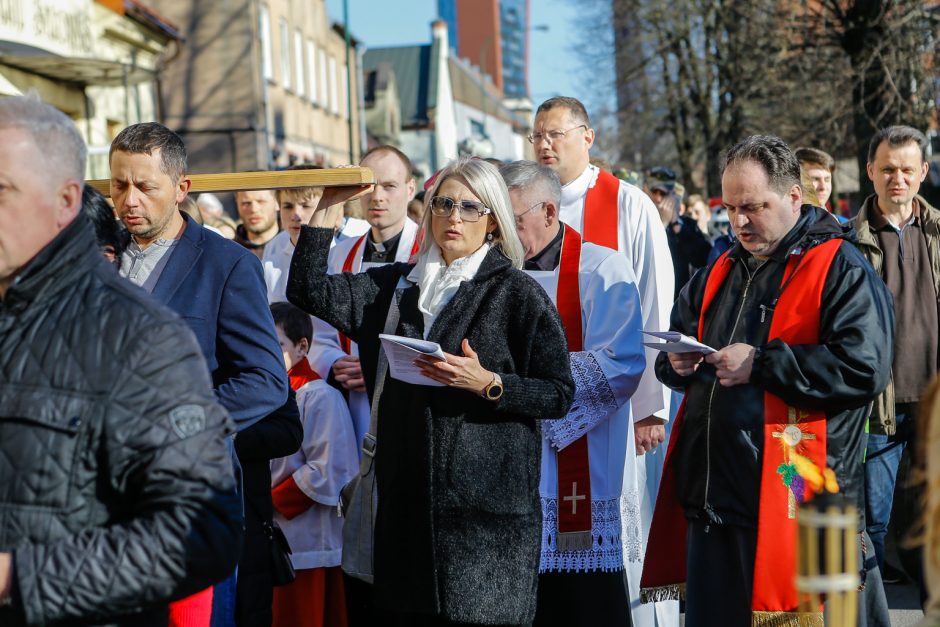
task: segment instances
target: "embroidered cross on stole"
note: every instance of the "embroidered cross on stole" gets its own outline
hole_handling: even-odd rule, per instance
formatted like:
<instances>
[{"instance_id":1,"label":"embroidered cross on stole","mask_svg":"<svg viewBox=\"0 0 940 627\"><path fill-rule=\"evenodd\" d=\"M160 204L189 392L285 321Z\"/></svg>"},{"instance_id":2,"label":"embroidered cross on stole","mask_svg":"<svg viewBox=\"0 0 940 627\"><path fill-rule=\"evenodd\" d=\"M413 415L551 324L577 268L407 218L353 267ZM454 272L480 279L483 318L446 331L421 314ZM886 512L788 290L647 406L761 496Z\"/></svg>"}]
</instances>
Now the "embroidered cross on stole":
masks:
<instances>
[{"instance_id":1,"label":"embroidered cross on stole","mask_svg":"<svg viewBox=\"0 0 940 627\"><path fill-rule=\"evenodd\" d=\"M799 420L806 420L809 416L809 412L799 411L792 407L788 407L788 424L780 431L772 431L772 438L783 440L783 463L778 467L777 472L782 475L784 484L787 488L788 498L787 514L789 519L796 519L797 499L803 500L804 492L802 479L796 474L796 470L791 459L791 452L801 453L800 448L804 440L817 440L816 434L801 429L798 422L797 414L799 414Z\"/></svg>"}]
</instances>

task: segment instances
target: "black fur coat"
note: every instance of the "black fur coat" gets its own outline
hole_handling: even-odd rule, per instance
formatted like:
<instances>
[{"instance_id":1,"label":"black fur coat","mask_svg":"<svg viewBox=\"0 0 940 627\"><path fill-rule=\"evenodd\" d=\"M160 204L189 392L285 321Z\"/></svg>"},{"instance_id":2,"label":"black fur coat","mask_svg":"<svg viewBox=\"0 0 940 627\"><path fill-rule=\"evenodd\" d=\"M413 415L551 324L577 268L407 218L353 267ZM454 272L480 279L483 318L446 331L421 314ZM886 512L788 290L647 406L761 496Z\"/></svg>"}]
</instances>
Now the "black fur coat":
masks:
<instances>
[{"instance_id":1,"label":"black fur coat","mask_svg":"<svg viewBox=\"0 0 940 627\"><path fill-rule=\"evenodd\" d=\"M539 486L541 439L538 419L564 417L574 397L566 339L557 311L541 287L494 248L488 253L475 277L463 283L436 319L427 338L440 344L445 352L461 355L460 342L466 337L485 368L500 374L506 391L495 404L465 390L411 385L387 377L381 400L377 434L376 475L379 497L375 551L375 593L378 606L392 611L437 614L452 621L487 624L520 624L534 617L541 534ZM379 335L383 330L389 304L400 280L413 266L395 263L358 274L326 275L331 230L303 228L292 262L287 293L290 301L342 331L358 344L364 377L371 395L374 387ZM397 334L422 339L424 320L417 306L419 287L409 283L402 293Z\"/></svg>"}]
</instances>

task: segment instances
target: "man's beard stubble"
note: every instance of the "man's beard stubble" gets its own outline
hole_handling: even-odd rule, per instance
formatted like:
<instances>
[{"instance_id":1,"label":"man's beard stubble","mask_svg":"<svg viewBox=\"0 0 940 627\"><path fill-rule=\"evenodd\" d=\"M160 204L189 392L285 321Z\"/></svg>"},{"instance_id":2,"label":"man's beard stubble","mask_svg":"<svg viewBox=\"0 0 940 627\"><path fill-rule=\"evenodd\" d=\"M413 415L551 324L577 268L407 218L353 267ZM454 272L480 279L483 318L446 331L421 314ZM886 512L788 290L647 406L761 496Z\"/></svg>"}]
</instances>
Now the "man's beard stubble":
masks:
<instances>
[{"instance_id":1,"label":"man's beard stubble","mask_svg":"<svg viewBox=\"0 0 940 627\"><path fill-rule=\"evenodd\" d=\"M274 226L278 218L274 217L255 226L253 226L246 222L243 222L245 228L247 232L257 235L263 234Z\"/></svg>"}]
</instances>

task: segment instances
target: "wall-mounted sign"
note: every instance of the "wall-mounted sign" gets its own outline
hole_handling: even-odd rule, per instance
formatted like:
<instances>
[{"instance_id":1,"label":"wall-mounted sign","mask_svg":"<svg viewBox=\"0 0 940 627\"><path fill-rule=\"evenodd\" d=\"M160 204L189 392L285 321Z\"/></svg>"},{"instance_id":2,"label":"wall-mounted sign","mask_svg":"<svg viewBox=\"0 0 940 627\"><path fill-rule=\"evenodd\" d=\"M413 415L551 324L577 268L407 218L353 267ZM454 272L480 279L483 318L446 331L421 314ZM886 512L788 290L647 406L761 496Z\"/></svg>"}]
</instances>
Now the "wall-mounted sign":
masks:
<instances>
[{"instance_id":1,"label":"wall-mounted sign","mask_svg":"<svg viewBox=\"0 0 940 627\"><path fill-rule=\"evenodd\" d=\"M91 57L94 49L94 35L91 25L91 0L0 0L0 45L9 51L10 44L42 49L62 56L73 57Z\"/></svg>"}]
</instances>

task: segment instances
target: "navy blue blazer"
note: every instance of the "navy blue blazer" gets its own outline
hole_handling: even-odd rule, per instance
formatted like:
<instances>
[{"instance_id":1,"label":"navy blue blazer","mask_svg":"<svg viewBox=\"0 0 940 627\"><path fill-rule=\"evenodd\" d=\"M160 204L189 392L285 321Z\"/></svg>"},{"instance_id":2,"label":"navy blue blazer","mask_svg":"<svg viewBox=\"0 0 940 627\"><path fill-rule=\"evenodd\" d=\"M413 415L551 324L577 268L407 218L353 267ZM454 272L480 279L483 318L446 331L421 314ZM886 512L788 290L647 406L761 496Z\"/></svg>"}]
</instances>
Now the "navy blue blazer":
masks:
<instances>
[{"instance_id":1,"label":"navy blue blazer","mask_svg":"<svg viewBox=\"0 0 940 627\"><path fill-rule=\"evenodd\" d=\"M261 262L256 256L241 246L205 229L183 212L187 225L152 292L152 296L179 314L195 334L209 367L218 401L228 410L239 432L280 408L286 402L288 383L283 357L268 304Z\"/></svg>"}]
</instances>

